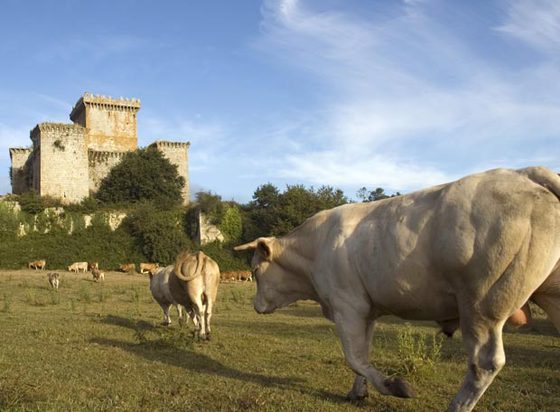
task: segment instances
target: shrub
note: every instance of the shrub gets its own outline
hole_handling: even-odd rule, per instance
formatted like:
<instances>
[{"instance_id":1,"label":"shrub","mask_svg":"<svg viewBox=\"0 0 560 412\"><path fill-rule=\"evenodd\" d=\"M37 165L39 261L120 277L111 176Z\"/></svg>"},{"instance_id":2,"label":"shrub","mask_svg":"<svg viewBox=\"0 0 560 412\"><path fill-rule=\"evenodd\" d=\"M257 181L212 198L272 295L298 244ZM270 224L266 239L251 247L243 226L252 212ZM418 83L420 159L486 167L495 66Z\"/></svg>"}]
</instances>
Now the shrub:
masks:
<instances>
[{"instance_id":1,"label":"shrub","mask_svg":"<svg viewBox=\"0 0 560 412\"><path fill-rule=\"evenodd\" d=\"M221 271L225 271L248 270L249 267L244 258L234 255L232 244L223 244L219 242L212 242L201 247L201 250L217 262Z\"/></svg>"},{"instance_id":2,"label":"shrub","mask_svg":"<svg viewBox=\"0 0 560 412\"><path fill-rule=\"evenodd\" d=\"M146 203L139 207L126 218L123 225L130 234L135 238L136 244L149 261L157 262L161 264L169 264L173 262L178 254L183 250L187 249L192 250L192 243L183 230L183 212L180 210L160 210L150 203Z\"/></svg>"},{"instance_id":3,"label":"shrub","mask_svg":"<svg viewBox=\"0 0 560 412\"><path fill-rule=\"evenodd\" d=\"M0 240L6 241L16 239L19 228L19 220L17 214L6 205L4 203L0 203Z\"/></svg>"}]
</instances>

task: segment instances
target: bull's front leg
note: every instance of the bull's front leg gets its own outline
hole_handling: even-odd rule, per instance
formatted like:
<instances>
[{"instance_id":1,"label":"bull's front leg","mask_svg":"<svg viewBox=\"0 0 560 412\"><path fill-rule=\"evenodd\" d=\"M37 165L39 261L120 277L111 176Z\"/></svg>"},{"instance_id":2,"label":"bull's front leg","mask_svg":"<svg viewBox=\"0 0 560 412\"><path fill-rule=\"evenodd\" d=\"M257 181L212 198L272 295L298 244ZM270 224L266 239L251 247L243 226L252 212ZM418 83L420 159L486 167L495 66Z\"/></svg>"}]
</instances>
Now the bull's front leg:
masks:
<instances>
[{"instance_id":1,"label":"bull's front leg","mask_svg":"<svg viewBox=\"0 0 560 412\"><path fill-rule=\"evenodd\" d=\"M373 332L373 325L371 321L350 308L347 308L340 311L335 312L334 317L337 333L342 344L346 361L352 369L359 376L357 376L352 389L348 395L349 398L359 399L364 397L367 393L366 381L361 377L365 377L381 394L408 398L415 396L415 392L407 382L398 378L389 379L369 364L369 348Z\"/></svg>"}]
</instances>

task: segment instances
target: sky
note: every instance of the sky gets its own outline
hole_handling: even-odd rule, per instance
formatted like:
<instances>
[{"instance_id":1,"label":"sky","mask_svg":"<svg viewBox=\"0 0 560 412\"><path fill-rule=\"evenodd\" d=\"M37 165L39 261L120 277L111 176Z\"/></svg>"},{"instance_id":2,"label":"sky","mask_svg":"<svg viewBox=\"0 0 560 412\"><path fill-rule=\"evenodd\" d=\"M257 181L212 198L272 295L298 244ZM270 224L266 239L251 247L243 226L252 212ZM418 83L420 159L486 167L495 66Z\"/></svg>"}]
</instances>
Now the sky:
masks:
<instances>
[{"instance_id":1,"label":"sky","mask_svg":"<svg viewBox=\"0 0 560 412\"><path fill-rule=\"evenodd\" d=\"M70 123L69 112L83 93L141 98L142 107L138 115L138 138L141 148L156 140L188 141L191 191L211 191L224 199L247 203L259 186L270 182L282 190L294 183L316 188L326 185L341 189L352 199L361 187L405 193L497 167L519 168L539 164L560 172L560 2L553 0L291 0L175 0L159 1L137 0L1 0L0 11L0 194L11 192L9 148L30 146L29 132L36 124L47 121Z\"/></svg>"}]
</instances>

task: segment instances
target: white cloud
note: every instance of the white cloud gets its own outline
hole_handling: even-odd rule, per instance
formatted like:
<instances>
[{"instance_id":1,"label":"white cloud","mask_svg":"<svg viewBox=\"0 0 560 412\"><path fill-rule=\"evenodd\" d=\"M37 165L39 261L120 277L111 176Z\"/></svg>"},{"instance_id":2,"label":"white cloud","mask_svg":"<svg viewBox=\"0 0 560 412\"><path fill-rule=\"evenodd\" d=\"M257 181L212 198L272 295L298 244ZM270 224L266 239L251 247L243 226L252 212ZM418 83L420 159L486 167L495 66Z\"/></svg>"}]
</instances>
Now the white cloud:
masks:
<instances>
[{"instance_id":1,"label":"white cloud","mask_svg":"<svg viewBox=\"0 0 560 412\"><path fill-rule=\"evenodd\" d=\"M484 167L505 166L515 167L550 159L542 154L550 136L560 134L560 109L556 103L560 81L559 71L546 62L539 66L529 64L517 71L489 61L453 27L445 27L444 21L434 21L421 10L425 2L409 1L389 19L366 20L348 10L337 9L314 11L312 2L287 0L282 2L268 1L263 12L262 37L255 46L260 50L320 80L323 99L319 106L309 109L318 117L306 134L306 139L312 138L314 145L305 149L286 146L285 163L279 162L281 175L315 183L364 186L385 184L397 190L412 189L448 180ZM530 25L542 19L546 26L527 36L543 47L559 41L555 17L545 18L545 12L533 12ZM526 8L519 6L516 15L510 10L509 19L500 30L520 34L521 14L529 15ZM540 2L555 15L559 14L551 2Z\"/></svg>"},{"instance_id":2,"label":"white cloud","mask_svg":"<svg viewBox=\"0 0 560 412\"><path fill-rule=\"evenodd\" d=\"M507 19L505 23L497 28L497 30L510 35L523 41L531 46L544 52L557 55L560 51L560 3L556 0L518 0L506 2L507 10Z\"/></svg>"}]
</instances>

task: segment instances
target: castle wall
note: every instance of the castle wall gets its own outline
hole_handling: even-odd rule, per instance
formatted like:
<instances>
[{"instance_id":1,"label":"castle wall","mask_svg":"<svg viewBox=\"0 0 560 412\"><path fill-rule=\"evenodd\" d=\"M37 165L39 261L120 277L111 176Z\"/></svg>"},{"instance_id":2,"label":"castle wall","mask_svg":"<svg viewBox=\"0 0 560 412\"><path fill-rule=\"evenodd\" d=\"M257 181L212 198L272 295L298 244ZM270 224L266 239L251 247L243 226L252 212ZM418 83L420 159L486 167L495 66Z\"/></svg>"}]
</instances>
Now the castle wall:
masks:
<instances>
[{"instance_id":1,"label":"castle wall","mask_svg":"<svg viewBox=\"0 0 560 412\"><path fill-rule=\"evenodd\" d=\"M17 194L21 194L30 190L30 182L28 178L29 174L29 165L28 161L32 152L32 148L10 148L11 168L11 173L12 193Z\"/></svg>"},{"instance_id":2,"label":"castle wall","mask_svg":"<svg viewBox=\"0 0 560 412\"><path fill-rule=\"evenodd\" d=\"M46 195L58 198L64 203L72 203L79 202L89 195L88 184L88 158L85 140L85 129L78 125L72 125L53 123L41 123L32 132L32 138L35 148L35 157L33 177L34 184L38 183L38 187L34 187L42 197Z\"/></svg>"},{"instance_id":3,"label":"castle wall","mask_svg":"<svg viewBox=\"0 0 560 412\"><path fill-rule=\"evenodd\" d=\"M188 170L188 149L191 143L162 141L156 141L149 146L152 147L156 147L172 164L176 165L179 176L182 176L185 180L185 185L182 192L183 202L184 205L188 205L189 202L190 192Z\"/></svg>"},{"instance_id":4,"label":"castle wall","mask_svg":"<svg viewBox=\"0 0 560 412\"><path fill-rule=\"evenodd\" d=\"M90 194L96 193L99 189L102 180L109 174L110 170L120 162L126 152L103 152L90 150L88 151L89 169L89 190Z\"/></svg>"}]
</instances>

